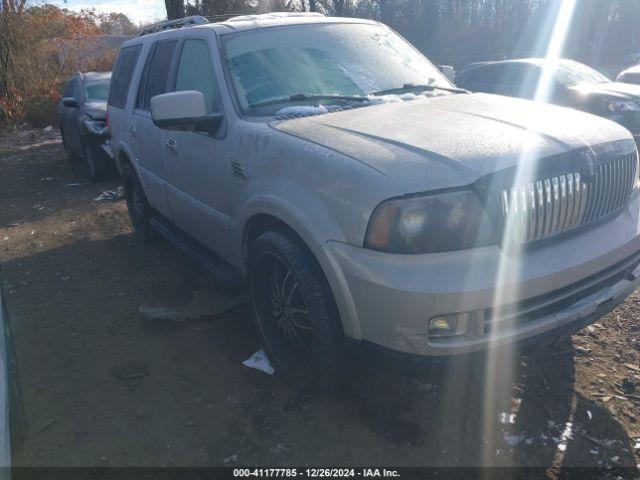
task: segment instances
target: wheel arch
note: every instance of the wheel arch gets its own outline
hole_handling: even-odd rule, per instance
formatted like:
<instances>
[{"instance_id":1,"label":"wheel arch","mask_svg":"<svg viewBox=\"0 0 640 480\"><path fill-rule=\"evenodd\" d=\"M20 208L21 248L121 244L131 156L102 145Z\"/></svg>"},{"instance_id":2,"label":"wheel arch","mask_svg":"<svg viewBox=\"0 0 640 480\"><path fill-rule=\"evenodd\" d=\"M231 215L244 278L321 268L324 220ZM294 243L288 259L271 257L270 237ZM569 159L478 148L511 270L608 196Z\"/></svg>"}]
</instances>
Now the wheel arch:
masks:
<instances>
[{"instance_id":1,"label":"wheel arch","mask_svg":"<svg viewBox=\"0 0 640 480\"><path fill-rule=\"evenodd\" d=\"M332 294L335 307L341 323L343 332L346 336L354 338L361 338L361 330L350 292L344 288L346 284L342 272L336 270L336 264L326 254L326 249L321 248L325 242L319 241L315 235L301 223L273 212L261 211L253 214L247 218L243 225L241 237L241 267L244 273L248 273L248 261L249 249L252 241L263 233L274 230L286 232L291 235L308 251L316 266L328 291Z\"/></svg>"},{"instance_id":2,"label":"wheel arch","mask_svg":"<svg viewBox=\"0 0 640 480\"><path fill-rule=\"evenodd\" d=\"M125 164L129 164L134 171L139 181L141 180L140 172L139 171L133 160L135 158L133 154L129 149L124 143L119 143L113 150L116 167L121 178L123 174L123 168Z\"/></svg>"}]
</instances>

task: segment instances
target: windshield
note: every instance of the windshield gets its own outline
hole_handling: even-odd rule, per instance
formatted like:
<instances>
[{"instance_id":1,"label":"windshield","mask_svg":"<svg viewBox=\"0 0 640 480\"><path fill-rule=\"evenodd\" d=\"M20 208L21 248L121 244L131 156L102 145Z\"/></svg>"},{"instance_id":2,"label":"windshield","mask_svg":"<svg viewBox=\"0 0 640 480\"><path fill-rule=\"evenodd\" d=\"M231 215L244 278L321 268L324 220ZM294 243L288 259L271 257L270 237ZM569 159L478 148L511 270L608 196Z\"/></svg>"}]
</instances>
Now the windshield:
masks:
<instances>
[{"instance_id":1,"label":"windshield","mask_svg":"<svg viewBox=\"0 0 640 480\"><path fill-rule=\"evenodd\" d=\"M109 89L110 79L105 79L105 80L86 82L85 85L85 101L88 102L103 101L107 101Z\"/></svg>"},{"instance_id":2,"label":"windshield","mask_svg":"<svg viewBox=\"0 0 640 480\"><path fill-rule=\"evenodd\" d=\"M554 76L561 85L568 87L583 83L587 83L591 84L598 83L607 83L611 81L604 75L592 68L580 63L571 61L565 61L558 64L555 68Z\"/></svg>"},{"instance_id":3,"label":"windshield","mask_svg":"<svg viewBox=\"0 0 640 480\"><path fill-rule=\"evenodd\" d=\"M401 87L407 84L440 86L451 88L449 81L423 56L402 38L384 26L361 24L315 24L262 29L228 35L223 43L230 73L242 110L251 115L272 115L281 108L283 104L254 106L271 100L285 98L299 93L351 96L365 96L372 93ZM325 104L336 103L335 99L313 99L314 104ZM287 102L291 104L309 103L310 99L298 99Z\"/></svg>"}]
</instances>

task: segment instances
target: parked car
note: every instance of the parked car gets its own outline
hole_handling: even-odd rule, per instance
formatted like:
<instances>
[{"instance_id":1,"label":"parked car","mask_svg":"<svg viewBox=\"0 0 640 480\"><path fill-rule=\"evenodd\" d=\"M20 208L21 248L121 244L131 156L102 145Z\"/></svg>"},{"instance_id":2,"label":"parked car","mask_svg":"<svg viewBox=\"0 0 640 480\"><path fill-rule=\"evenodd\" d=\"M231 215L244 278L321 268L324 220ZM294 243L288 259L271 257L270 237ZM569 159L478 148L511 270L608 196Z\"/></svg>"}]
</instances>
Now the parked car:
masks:
<instances>
[{"instance_id":1,"label":"parked car","mask_svg":"<svg viewBox=\"0 0 640 480\"><path fill-rule=\"evenodd\" d=\"M570 60L561 60L550 69L549 76L550 88L547 100L555 104L581 110L613 120L623 125L631 131L640 144L640 87L623 83L613 82L603 74L581 63ZM540 83L545 65L549 66L544 59L519 59L486 63L464 68L456 77L456 85L471 91L491 93L533 99Z\"/></svg>"},{"instance_id":2,"label":"parked car","mask_svg":"<svg viewBox=\"0 0 640 480\"><path fill-rule=\"evenodd\" d=\"M636 65L622 71L617 77L616 81L619 82L640 85L640 65Z\"/></svg>"},{"instance_id":3,"label":"parked car","mask_svg":"<svg viewBox=\"0 0 640 480\"><path fill-rule=\"evenodd\" d=\"M265 350L277 373L296 388L319 389L338 383L344 370L345 351L359 346L416 359L443 358L557 338L591 323L621 302L638 286L640 271L640 203L637 148L630 132L616 123L574 110L495 95L475 94L454 87L424 56L386 26L374 21L306 14L237 17L213 25L198 17L159 26L122 45L113 74L108 109L114 154L122 170L126 200L136 235L150 243L160 234L196 257L226 285L246 279L254 319Z\"/></svg>"},{"instance_id":4,"label":"parked car","mask_svg":"<svg viewBox=\"0 0 640 480\"><path fill-rule=\"evenodd\" d=\"M77 72L67 83L63 92L63 96L58 105L58 121L65 151L69 160L73 163L85 162L90 178L96 181L111 178L116 172L115 165L110 155L110 146L108 142L108 131L106 125L106 104L111 76L111 72L91 72L83 73Z\"/></svg>"}]
</instances>

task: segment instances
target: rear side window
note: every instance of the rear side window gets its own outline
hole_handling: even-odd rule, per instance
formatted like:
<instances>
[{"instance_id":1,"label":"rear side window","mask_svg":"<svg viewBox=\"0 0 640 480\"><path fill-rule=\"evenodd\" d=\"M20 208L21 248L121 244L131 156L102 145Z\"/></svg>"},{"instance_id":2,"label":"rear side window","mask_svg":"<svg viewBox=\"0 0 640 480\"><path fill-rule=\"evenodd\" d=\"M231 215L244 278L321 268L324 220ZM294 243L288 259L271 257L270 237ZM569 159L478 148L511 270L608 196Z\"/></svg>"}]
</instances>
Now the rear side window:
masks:
<instances>
[{"instance_id":1,"label":"rear side window","mask_svg":"<svg viewBox=\"0 0 640 480\"><path fill-rule=\"evenodd\" d=\"M125 107L129 88L131 80L142 46L143 45L135 45L121 49L112 75L108 104L121 109Z\"/></svg>"},{"instance_id":2,"label":"rear side window","mask_svg":"<svg viewBox=\"0 0 640 480\"><path fill-rule=\"evenodd\" d=\"M150 99L155 96L167 92L167 87L170 68L175 49L177 44L177 39L170 41L159 42L156 44L149 63L146 68L145 75L140 85L141 91L139 91L136 107L147 111L150 110Z\"/></svg>"},{"instance_id":3,"label":"rear side window","mask_svg":"<svg viewBox=\"0 0 640 480\"><path fill-rule=\"evenodd\" d=\"M177 70L175 86L175 91L180 91L191 90L200 91L204 96L207 113L211 113L219 110L218 91L216 77L214 70L208 45L206 41L198 39L189 39L184 42Z\"/></svg>"}]
</instances>

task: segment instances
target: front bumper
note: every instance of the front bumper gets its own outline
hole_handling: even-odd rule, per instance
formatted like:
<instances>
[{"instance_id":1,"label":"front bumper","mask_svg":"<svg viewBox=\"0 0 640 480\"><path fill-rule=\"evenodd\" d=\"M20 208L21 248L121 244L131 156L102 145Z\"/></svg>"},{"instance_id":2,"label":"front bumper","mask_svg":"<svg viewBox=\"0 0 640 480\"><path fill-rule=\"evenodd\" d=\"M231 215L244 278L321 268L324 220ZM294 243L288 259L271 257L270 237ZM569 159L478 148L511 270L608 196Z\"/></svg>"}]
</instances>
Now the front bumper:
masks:
<instances>
[{"instance_id":1,"label":"front bumper","mask_svg":"<svg viewBox=\"0 0 640 480\"><path fill-rule=\"evenodd\" d=\"M640 285L640 195L634 194L627 207L613 218L557 239L549 244L512 255L495 246L464 251L423 255L390 255L336 242L327 242L321 249L319 257L332 287L347 336L393 350L420 356L447 356L471 353L521 342L532 337L547 335L594 321L622 301ZM431 339L427 333L428 322L433 316L471 311L472 321L468 336Z\"/></svg>"}]
</instances>

